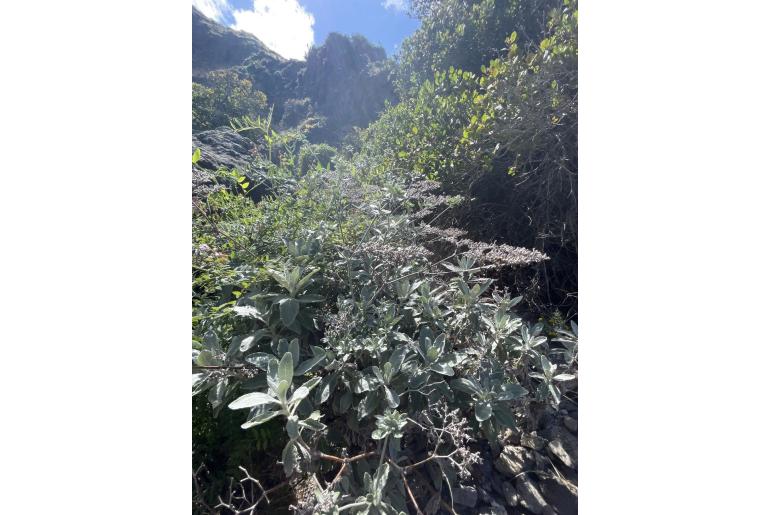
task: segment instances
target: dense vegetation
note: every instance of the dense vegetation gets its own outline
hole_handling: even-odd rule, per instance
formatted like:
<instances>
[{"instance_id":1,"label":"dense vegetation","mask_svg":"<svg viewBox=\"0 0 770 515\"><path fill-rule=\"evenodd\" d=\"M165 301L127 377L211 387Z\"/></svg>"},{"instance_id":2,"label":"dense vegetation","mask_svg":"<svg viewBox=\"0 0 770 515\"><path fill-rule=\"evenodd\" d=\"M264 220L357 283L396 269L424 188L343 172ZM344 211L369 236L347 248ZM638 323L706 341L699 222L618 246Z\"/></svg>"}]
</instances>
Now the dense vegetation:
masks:
<instances>
[{"instance_id":1,"label":"dense vegetation","mask_svg":"<svg viewBox=\"0 0 770 515\"><path fill-rule=\"evenodd\" d=\"M297 124L275 128L263 95L248 91L243 76L232 82L212 80L193 107L212 128L226 115L233 131L255 143L245 167L211 171L217 186L193 197L193 510L198 513L245 513L284 510L289 503L302 513L506 513L506 506L518 513L575 513L576 505L558 492L575 495L578 339L576 319L577 47L577 7L574 1L416 0L411 6L423 25L405 44L391 71L400 98L366 128L351 131L339 147L308 140L314 126L310 100L288 102ZM229 98L206 111L201 98ZM194 169L202 163L200 148L193 155Z\"/></svg>"}]
</instances>

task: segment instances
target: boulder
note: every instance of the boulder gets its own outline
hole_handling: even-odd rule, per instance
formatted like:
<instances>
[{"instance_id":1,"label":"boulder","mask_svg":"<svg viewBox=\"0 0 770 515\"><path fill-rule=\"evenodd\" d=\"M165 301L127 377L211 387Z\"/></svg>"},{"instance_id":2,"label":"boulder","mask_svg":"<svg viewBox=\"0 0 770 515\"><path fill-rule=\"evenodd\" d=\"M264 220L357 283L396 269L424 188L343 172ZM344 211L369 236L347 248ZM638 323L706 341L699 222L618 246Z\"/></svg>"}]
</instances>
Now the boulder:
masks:
<instances>
[{"instance_id":1,"label":"boulder","mask_svg":"<svg viewBox=\"0 0 770 515\"><path fill-rule=\"evenodd\" d=\"M578 427L578 423L576 419L569 416L564 416L563 418L563 422L566 428L570 430L571 432L576 433L577 433Z\"/></svg>"},{"instance_id":2,"label":"boulder","mask_svg":"<svg viewBox=\"0 0 770 515\"><path fill-rule=\"evenodd\" d=\"M515 487L509 482L504 482L503 485L504 495L508 506L513 507L517 506L519 503L519 496L517 492Z\"/></svg>"},{"instance_id":3,"label":"boulder","mask_svg":"<svg viewBox=\"0 0 770 515\"><path fill-rule=\"evenodd\" d=\"M555 437L547 445L548 454L557 459L566 466L576 471L578 464L578 442L577 438L566 430L560 430Z\"/></svg>"},{"instance_id":4,"label":"boulder","mask_svg":"<svg viewBox=\"0 0 770 515\"><path fill-rule=\"evenodd\" d=\"M516 489L520 497L520 502L522 506L536 515L541 515L548 505L535 483L524 475L517 477L516 484Z\"/></svg>"},{"instance_id":5,"label":"boulder","mask_svg":"<svg viewBox=\"0 0 770 515\"><path fill-rule=\"evenodd\" d=\"M506 476L512 478L530 468L533 462L533 458L530 451L522 447L510 445L505 447L494 463L495 469Z\"/></svg>"},{"instance_id":6,"label":"boulder","mask_svg":"<svg viewBox=\"0 0 770 515\"><path fill-rule=\"evenodd\" d=\"M542 450L545 446L547 444L548 440L537 435L536 431L533 431L529 433L523 433L521 436L521 445L529 448L535 450Z\"/></svg>"},{"instance_id":7,"label":"boulder","mask_svg":"<svg viewBox=\"0 0 770 515\"><path fill-rule=\"evenodd\" d=\"M252 142L229 128L223 127L211 130L202 131L192 135L192 151L199 147L201 151L201 155L197 164L192 166L193 197L204 197L216 189L221 187L212 172L221 167L231 169L235 168L244 171L250 163L255 146Z\"/></svg>"}]
</instances>

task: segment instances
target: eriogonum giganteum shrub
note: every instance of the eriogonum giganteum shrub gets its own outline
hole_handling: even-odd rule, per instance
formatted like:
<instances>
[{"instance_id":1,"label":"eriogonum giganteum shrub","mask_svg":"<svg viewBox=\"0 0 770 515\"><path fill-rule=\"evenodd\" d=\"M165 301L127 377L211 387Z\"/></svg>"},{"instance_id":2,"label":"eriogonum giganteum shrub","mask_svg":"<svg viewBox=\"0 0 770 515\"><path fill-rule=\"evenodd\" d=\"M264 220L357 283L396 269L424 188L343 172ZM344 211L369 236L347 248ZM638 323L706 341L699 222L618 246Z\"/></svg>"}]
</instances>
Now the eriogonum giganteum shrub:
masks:
<instances>
[{"instance_id":1,"label":"eriogonum giganteum shrub","mask_svg":"<svg viewBox=\"0 0 770 515\"><path fill-rule=\"evenodd\" d=\"M276 419L283 425L288 439L279 461L290 487L310 481L309 493L296 496L297 510L307 513L415 513L453 510L452 488L474 482L471 472L482 445L496 446L506 428L530 428L535 409L557 409L577 369L577 326L544 329L542 324L529 324L515 313L520 299L488 276L502 268L527 266L548 259L539 251L468 240L460 229L441 227L442 210L461 199L433 194L437 184L400 175L369 175L342 162L334 171L309 170L306 175L275 167L263 173L271 195L249 208L228 191L218 191L210 202L197 204L194 216L194 264L208 286L194 295L193 395L206 394L215 413L225 409L241 411L245 429ZM242 513L263 509L271 492L284 484L247 476L259 489L251 499L223 499L220 506ZM241 208L228 213L228 202Z\"/></svg>"}]
</instances>

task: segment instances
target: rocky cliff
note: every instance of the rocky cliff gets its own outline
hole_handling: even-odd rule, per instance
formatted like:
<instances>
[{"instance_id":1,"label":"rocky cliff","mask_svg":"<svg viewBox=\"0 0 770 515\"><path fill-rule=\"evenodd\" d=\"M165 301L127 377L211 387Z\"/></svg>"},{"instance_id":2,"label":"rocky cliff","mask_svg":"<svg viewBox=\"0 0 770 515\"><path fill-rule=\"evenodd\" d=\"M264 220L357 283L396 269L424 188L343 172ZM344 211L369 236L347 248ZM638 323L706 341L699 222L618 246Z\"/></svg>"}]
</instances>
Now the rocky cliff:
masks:
<instances>
[{"instance_id":1,"label":"rocky cliff","mask_svg":"<svg viewBox=\"0 0 770 515\"><path fill-rule=\"evenodd\" d=\"M311 116L321 118L324 124L309 135L313 142L338 143L353 126L364 127L376 118L386 101L395 102L395 94L389 78L390 62L382 48L373 45L362 36L346 36L334 33L329 35L323 45L311 49L305 61L287 60L270 50L257 38L249 34L231 29L205 17L201 12L193 8L193 57L192 61L193 81L205 83L205 73L214 70L232 68L251 80L255 88L266 93L269 104L274 106L274 120L286 128L298 125Z\"/></svg>"}]
</instances>

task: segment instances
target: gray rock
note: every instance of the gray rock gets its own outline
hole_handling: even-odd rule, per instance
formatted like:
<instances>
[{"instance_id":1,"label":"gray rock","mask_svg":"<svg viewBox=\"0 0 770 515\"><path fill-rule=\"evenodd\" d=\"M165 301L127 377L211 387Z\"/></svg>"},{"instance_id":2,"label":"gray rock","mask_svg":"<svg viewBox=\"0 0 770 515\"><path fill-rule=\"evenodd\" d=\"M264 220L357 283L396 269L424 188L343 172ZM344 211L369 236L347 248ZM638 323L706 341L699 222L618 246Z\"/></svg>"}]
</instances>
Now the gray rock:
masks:
<instances>
[{"instance_id":1,"label":"gray rock","mask_svg":"<svg viewBox=\"0 0 770 515\"><path fill-rule=\"evenodd\" d=\"M522 447L514 446L506 446L494 463L495 469L501 473L509 477L514 477L532 466L533 459L530 451Z\"/></svg>"},{"instance_id":2,"label":"gray rock","mask_svg":"<svg viewBox=\"0 0 770 515\"><path fill-rule=\"evenodd\" d=\"M504 482L503 485L504 495L508 506L514 507L519 504L519 496L514 486L509 482Z\"/></svg>"},{"instance_id":3,"label":"gray rock","mask_svg":"<svg viewBox=\"0 0 770 515\"><path fill-rule=\"evenodd\" d=\"M517 477L516 484L516 489L520 496L520 503L527 509L536 515L541 515L547 506L547 504L536 484L524 475Z\"/></svg>"},{"instance_id":4,"label":"gray rock","mask_svg":"<svg viewBox=\"0 0 770 515\"><path fill-rule=\"evenodd\" d=\"M555 476L540 482L539 488L548 505L554 508L559 515L577 515L578 511L578 491L577 486L565 479Z\"/></svg>"},{"instance_id":5,"label":"gray rock","mask_svg":"<svg viewBox=\"0 0 770 515\"><path fill-rule=\"evenodd\" d=\"M547 440L537 435L536 431L533 431L529 433L523 433L521 436L521 442L522 446L527 447L531 449L538 450L542 450L545 446L547 444Z\"/></svg>"},{"instance_id":6,"label":"gray rock","mask_svg":"<svg viewBox=\"0 0 770 515\"><path fill-rule=\"evenodd\" d=\"M577 469L578 463L578 441L576 437L567 431L561 430L556 437L549 442L547 450L550 455L556 458L566 466L573 469Z\"/></svg>"},{"instance_id":7,"label":"gray rock","mask_svg":"<svg viewBox=\"0 0 770 515\"><path fill-rule=\"evenodd\" d=\"M468 486L462 486L451 489L454 502L461 505L469 507L475 507L478 500L478 494L475 488Z\"/></svg>"},{"instance_id":8,"label":"gray rock","mask_svg":"<svg viewBox=\"0 0 770 515\"><path fill-rule=\"evenodd\" d=\"M192 149L201 148L201 157L197 164L201 169L216 170L221 167L225 167L229 169L236 168L240 170L244 170L250 161L254 145L251 141L227 127L221 127L216 129L198 132L192 136Z\"/></svg>"},{"instance_id":9,"label":"gray rock","mask_svg":"<svg viewBox=\"0 0 770 515\"><path fill-rule=\"evenodd\" d=\"M563 424L564 422L565 427L574 433L576 433L578 429L578 424L577 420L569 416L565 416L563 419Z\"/></svg>"}]
</instances>

